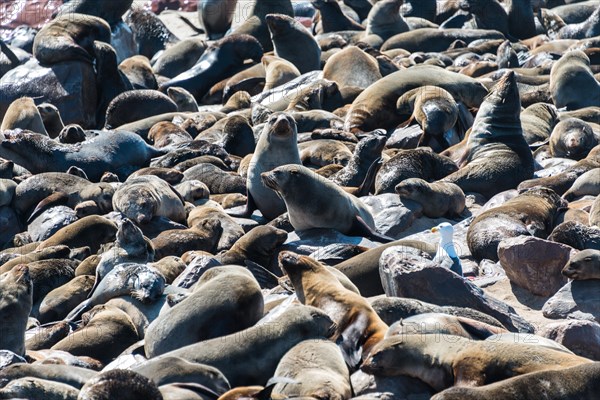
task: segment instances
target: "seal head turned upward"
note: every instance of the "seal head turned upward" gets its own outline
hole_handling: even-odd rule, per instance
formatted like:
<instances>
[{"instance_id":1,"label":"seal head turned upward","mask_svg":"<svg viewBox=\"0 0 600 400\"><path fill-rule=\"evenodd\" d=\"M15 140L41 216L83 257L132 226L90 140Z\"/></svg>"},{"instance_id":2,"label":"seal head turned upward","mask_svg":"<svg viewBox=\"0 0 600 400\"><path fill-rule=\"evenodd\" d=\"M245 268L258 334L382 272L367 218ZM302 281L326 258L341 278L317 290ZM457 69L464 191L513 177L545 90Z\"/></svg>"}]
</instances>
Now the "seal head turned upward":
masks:
<instances>
[{"instance_id":1,"label":"seal head turned upward","mask_svg":"<svg viewBox=\"0 0 600 400\"><path fill-rule=\"evenodd\" d=\"M460 260L456 252L453 240L454 228L449 222L444 222L433 228L432 227L431 232L440 232L440 239L436 255L435 254L434 260L438 262L445 267L451 262L449 266L450 270L463 277L462 266Z\"/></svg>"}]
</instances>

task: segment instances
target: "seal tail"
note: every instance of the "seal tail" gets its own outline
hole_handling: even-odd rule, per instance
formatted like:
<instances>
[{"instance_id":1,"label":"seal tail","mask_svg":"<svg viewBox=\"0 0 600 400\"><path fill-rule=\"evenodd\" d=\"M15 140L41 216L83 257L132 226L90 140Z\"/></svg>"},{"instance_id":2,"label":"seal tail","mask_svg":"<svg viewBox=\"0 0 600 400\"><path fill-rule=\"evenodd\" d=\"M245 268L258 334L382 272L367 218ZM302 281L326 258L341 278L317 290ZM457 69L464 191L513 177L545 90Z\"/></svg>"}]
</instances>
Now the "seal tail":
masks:
<instances>
[{"instance_id":1,"label":"seal tail","mask_svg":"<svg viewBox=\"0 0 600 400\"><path fill-rule=\"evenodd\" d=\"M89 309L91 305L91 299L87 299L81 303L76 307L65 317L65 321L69 322L69 323L73 322L78 319L81 314Z\"/></svg>"}]
</instances>

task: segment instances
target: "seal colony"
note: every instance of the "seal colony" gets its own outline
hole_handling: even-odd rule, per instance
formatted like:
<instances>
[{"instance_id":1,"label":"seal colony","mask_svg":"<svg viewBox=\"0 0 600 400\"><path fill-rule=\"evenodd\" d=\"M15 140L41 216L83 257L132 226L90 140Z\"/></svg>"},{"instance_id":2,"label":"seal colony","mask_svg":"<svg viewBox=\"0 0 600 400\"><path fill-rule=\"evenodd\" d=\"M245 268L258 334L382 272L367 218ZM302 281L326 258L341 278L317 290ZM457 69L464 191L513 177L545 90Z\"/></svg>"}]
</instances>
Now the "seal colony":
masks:
<instances>
[{"instance_id":1,"label":"seal colony","mask_svg":"<svg viewBox=\"0 0 600 400\"><path fill-rule=\"evenodd\" d=\"M12 30L0 40L0 398L121 399L348 399L352 398L515 399L597 399L600 372L600 1L534 0L253 0L198 0L196 13L172 11L157 15L128 1L69 0L41 29ZM159 9L178 3L160 2Z\"/></svg>"}]
</instances>

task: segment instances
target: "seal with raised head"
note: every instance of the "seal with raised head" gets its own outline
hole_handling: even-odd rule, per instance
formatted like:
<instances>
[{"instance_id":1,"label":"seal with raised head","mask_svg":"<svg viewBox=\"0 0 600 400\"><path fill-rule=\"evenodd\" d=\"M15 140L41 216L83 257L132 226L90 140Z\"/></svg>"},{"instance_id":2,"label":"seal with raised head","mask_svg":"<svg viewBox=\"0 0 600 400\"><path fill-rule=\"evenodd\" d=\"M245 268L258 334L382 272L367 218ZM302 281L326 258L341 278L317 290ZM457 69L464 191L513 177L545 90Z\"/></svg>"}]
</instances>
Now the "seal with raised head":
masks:
<instances>
[{"instance_id":1,"label":"seal with raised head","mask_svg":"<svg viewBox=\"0 0 600 400\"><path fill-rule=\"evenodd\" d=\"M320 176L311 170L301 165L284 165L261 175L264 185L281 195L285 203L291 224L295 230L302 230L314 228L331 228L348 235L361 235L379 241L386 242L394 240L377 232L373 218L367 206L354 196L350 195L334 183ZM305 199L307 193L310 193L310 201Z\"/></svg>"},{"instance_id":2,"label":"seal with raised head","mask_svg":"<svg viewBox=\"0 0 600 400\"><path fill-rule=\"evenodd\" d=\"M395 187L396 193L402 198L410 199L419 203L423 208L423 214L430 218L438 218L444 216L455 217L460 215L463 211L465 207L465 195L461 188L455 184L441 181L430 183L422 179L416 178L410 178L404 180Z\"/></svg>"},{"instance_id":3,"label":"seal with raised head","mask_svg":"<svg viewBox=\"0 0 600 400\"><path fill-rule=\"evenodd\" d=\"M225 266L227 267L215 267L225 269L223 273L206 280L201 277L188 298L162 313L150 324L145 333L145 348L146 356L151 358L185 346L205 340L221 337L253 326L263 315L264 305L260 287L252 275L242 267Z\"/></svg>"},{"instance_id":4,"label":"seal with raised head","mask_svg":"<svg viewBox=\"0 0 600 400\"><path fill-rule=\"evenodd\" d=\"M219 39L224 36L231 26L236 8L237 0L203 0L198 7L198 13L199 19L206 32L209 40L214 40Z\"/></svg>"},{"instance_id":5,"label":"seal with raised head","mask_svg":"<svg viewBox=\"0 0 600 400\"><path fill-rule=\"evenodd\" d=\"M458 171L451 174L442 180L456 184L465 192L477 192L489 198L502 191L516 188L518 184L525 180L532 178L534 170L533 156L523 135L520 118L521 107L516 78L514 71L508 71L494 87L491 93L486 98L478 111L470 134L467 141L467 147Z\"/></svg>"},{"instance_id":6,"label":"seal with raised head","mask_svg":"<svg viewBox=\"0 0 600 400\"><path fill-rule=\"evenodd\" d=\"M377 375L388 376L407 375L421 380L439 392L452 386L481 386L531 372L566 368L593 362L585 358L540 346L531 346L518 343L498 343L487 341L478 341L451 335L427 334L423 335L404 335L384 339L377 345L361 367L363 371Z\"/></svg>"},{"instance_id":7,"label":"seal with raised head","mask_svg":"<svg viewBox=\"0 0 600 400\"><path fill-rule=\"evenodd\" d=\"M282 165L293 164L301 164L297 143L297 130L295 120L288 113L273 113L269 118L262 131L251 159L247 174L247 201L246 210L242 215L250 215L255 208L259 209L265 218L273 219L282 214L286 211L286 206L282 199L262 182L260 175Z\"/></svg>"},{"instance_id":8,"label":"seal with raised head","mask_svg":"<svg viewBox=\"0 0 600 400\"><path fill-rule=\"evenodd\" d=\"M403 4L403 0L385 0L376 2L369 12L366 21L366 35L377 35L384 41L395 35L409 31L410 28L400 12L400 8Z\"/></svg>"},{"instance_id":9,"label":"seal with raised head","mask_svg":"<svg viewBox=\"0 0 600 400\"><path fill-rule=\"evenodd\" d=\"M89 15L73 13L60 16L48 23L36 34L33 45L33 55L41 64L53 64L65 61L75 60L92 63L94 59L94 52L93 47L94 41L101 41L106 43L110 43L111 35L111 30L107 22L100 18Z\"/></svg>"},{"instance_id":10,"label":"seal with raised head","mask_svg":"<svg viewBox=\"0 0 600 400\"><path fill-rule=\"evenodd\" d=\"M336 324L336 333L333 339L341 348L347 363L353 367L368 355L373 347L384 337L389 327L381 319L366 300L358 294L345 288L334 275L322 264L307 256L302 256L292 252L285 251L279 254L280 267L288 274L294 287L299 300L304 304L319 308L326 312Z\"/></svg>"},{"instance_id":11,"label":"seal with raised head","mask_svg":"<svg viewBox=\"0 0 600 400\"><path fill-rule=\"evenodd\" d=\"M0 276L0 317L2 324L0 339L0 348L11 351L18 355L23 356L25 353L25 332L29 315L32 309L33 297L33 287L28 268L26 265L22 264L13 268Z\"/></svg>"}]
</instances>

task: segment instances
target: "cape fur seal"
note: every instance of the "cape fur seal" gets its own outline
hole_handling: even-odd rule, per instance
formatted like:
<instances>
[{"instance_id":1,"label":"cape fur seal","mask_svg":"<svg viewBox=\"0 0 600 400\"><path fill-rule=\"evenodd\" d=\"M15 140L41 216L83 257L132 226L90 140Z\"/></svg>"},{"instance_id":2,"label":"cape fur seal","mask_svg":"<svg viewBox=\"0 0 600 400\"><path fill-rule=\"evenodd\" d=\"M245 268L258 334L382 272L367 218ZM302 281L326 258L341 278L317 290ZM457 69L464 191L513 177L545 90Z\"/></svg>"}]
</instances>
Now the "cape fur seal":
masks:
<instances>
[{"instance_id":1,"label":"cape fur seal","mask_svg":"<svg viewBox=\"0 0 600 400\"><path fill-rule=\"evenodd\" d=\"M0 276L0 317L3 321L2 332L0 336L0 348L11 351L20 356L25 355L25 332L28 318L31 311L33 299L33 287L28 268L26 265L22 264L13 268Z\"/></svg>"}]
</instances>

